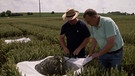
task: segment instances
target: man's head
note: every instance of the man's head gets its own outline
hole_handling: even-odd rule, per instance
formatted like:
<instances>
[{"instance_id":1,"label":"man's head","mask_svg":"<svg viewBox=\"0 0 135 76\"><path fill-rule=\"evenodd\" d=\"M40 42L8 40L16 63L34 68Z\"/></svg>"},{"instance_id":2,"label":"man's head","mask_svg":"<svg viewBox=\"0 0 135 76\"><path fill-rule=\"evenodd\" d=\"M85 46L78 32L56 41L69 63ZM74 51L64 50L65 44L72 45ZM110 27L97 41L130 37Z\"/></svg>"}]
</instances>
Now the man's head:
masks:
<instances>
[{"instance_id":1,"label":"man's head","mask_svg":"<svg viewBox=\"0 0 135 76\"><path fill-rule=\"evenodd\" d=\"M62 17L64 21L71 21L75 19L75 17L76 19L79 14L79 12L71 8L69 9L67 9L66 13L64 13Z\"/></svg>"},{"instance_id":2,"label":"man's head","mask_svg":"<svg viewBox=\"0 0 135 76\"><path fill-rule=\"evenodd\" d=\"M97 26L97 25L99 21L98 22L99 17L96 11L92 9L87 9L84 13L83 17L88 24L92 26Z\"/></svg>"}]
</instances>

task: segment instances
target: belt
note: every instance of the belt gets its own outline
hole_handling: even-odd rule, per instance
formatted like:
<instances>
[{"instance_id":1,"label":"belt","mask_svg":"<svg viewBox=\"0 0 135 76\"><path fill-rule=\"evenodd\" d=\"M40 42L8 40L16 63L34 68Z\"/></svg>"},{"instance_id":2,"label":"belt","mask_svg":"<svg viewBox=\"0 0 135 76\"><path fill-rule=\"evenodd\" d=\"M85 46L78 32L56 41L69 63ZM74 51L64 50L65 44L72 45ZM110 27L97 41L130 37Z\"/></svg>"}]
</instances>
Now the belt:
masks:
<instances>
[{"instance_id":1,"label":"belt","mask_svg":"<svg viewBox=\"0 0 135 76\"><path fill-rule=\"evenodd\" d=\"M121 47L121 48L115 51L109 52L106 54L111 54L120 53L118 52L122 51L123 47Z\"/></svg>"}]
</instances>

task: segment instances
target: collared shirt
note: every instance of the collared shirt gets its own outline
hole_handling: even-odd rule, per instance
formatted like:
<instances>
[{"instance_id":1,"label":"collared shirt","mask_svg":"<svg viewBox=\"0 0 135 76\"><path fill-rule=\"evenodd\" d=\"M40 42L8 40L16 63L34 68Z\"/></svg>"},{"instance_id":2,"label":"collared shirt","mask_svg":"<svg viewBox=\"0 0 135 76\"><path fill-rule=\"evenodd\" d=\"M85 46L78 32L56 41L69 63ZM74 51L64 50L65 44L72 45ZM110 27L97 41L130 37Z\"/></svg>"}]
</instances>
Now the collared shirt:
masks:
<instances>
[{"instance_id":1,"label":"collared shirt","mask_svg":"<svg viewBox=\"0 0 135 76\"><path fill-rule=\"evenodd\" d=\"M121 48L124 44L123 40L117 25L116 24L112 19L108 17L104 17L100 16L100 20L98 26L99 27L91 26L90 30L91 34L91 37L95 38L100 48L101 49L105 48L104 47L107 43L107 38L111 37L112 36L116 37L115 38L115 43L113 47L109 52L115 51Z\"/></svg>"}]
</instances>

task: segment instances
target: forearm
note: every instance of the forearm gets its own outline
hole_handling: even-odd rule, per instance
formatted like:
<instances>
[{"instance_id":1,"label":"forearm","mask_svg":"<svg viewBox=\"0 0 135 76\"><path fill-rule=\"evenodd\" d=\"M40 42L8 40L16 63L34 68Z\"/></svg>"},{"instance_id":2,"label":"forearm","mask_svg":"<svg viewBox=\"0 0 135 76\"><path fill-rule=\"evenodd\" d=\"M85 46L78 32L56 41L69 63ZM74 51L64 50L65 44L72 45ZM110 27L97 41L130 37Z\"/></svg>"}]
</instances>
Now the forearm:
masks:
<instances>
[{"instance_id":1,"label":"forearm","mask_svg":"<svg viewBox=\"0 0 135 76\"><path fill-rule=\"evenodd\" d=\"M78 47L80 50L86 46L89 41L89 37L85 38L79 47Z\"/></svg>"},{"instance_id":2,"label":"forearm","mask_svg":"<svg viewBox=\"0 0 135 76\"><path fill-rule=\"evenodd\" d=\"M107 43L104 47L103 49L102 49L98 52L99 56L100 56L108 52L110 51L108 50L111 50L113 48L114 44L114 36L111 37L107 39Z\"/></svg>"},{"instance_id":3,"label":"forearm","mask_svg":"<svg viewBox=\"0 0 135 76\"><path fill-rule=\"evenodd\" d=\"M75 49L76 50L72 53L75 55L78 55L82 48L84 48L89 41L89 37L85 38L79 47Z\"/></svg>"},{"instance_id":4,"label":"forearm","mask_svg":"<svg viewBox=\"0 0 135 76\"><path fill-rule=\"evenodd\" d=\"M91 44L89 54L90 55L93 53L96 47L97 43L95 39L93 37Z\"/></svg>"},{"instance_id":5,"label":"forearm","mask_svg":"<svg viewBox=\"0 0 135 76\"><path fill-rule=\"evenodd\" d=\"M111 49L113 46L113 44L107 43L104 48L99 51L99 56L100 56L106 53L110 50L111 50Z\"/></svg>"},{"instance_id":6,"label":"forearm","mask_svg":"<svg viewBox=\"0 0 135 76\"><path fill-rule=\"evenodd\" d=\"M65 35L60 35L60 42L61 46L64 50L66 54L69 54L70 53L68 48L67 47L64 39Z\"/></svg>"},{"instance_id":7,"label":"forearm","mask_svg":"<svg viewBox=\"0 0 135 76\"><path fill-rule=\"evenodd\" d=\"M60 43L62 48L66 48L66 44L64 40L62 39L60 39Z\"/></svg>"},{"instance_id":8,"label":"forearm","mask_svg":"<svg viewBox=\"0 0 135 76\"><path fill-rule=\"evenodd\" d=\"M61 46L63 49L66 48L66 44L64 39L64 35L61 35L59 39Z\"/></svg>"}]
</instances>

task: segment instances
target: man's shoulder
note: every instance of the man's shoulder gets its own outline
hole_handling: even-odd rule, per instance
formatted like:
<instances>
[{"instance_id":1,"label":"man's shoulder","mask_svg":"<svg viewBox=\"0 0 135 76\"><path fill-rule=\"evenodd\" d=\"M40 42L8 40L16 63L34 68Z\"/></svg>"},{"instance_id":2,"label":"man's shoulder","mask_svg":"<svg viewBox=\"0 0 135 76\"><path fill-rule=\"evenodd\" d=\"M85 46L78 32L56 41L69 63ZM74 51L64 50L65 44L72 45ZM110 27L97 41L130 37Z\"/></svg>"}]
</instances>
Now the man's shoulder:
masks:
<instances>
[{"instance_id":1,"label":"man's shoulder","mask_svg":"<svg viewBox=\"0 0 135 76\"><path fill-rule=\"evenodd\" d=\"M113 21L111 17L100 16L100 20L103 22L109 22Z\"/></svg>"},{"instance_id":2,"label":"man's shoulder","mask_svg":"<svg viewBox=\"0 0 135 76\"><path fill-rule=\"evenodd\" d=\"M68 27L69 23L67 22L66 22L61 26L64 27Z\"/></svg>"}]
</instances>

